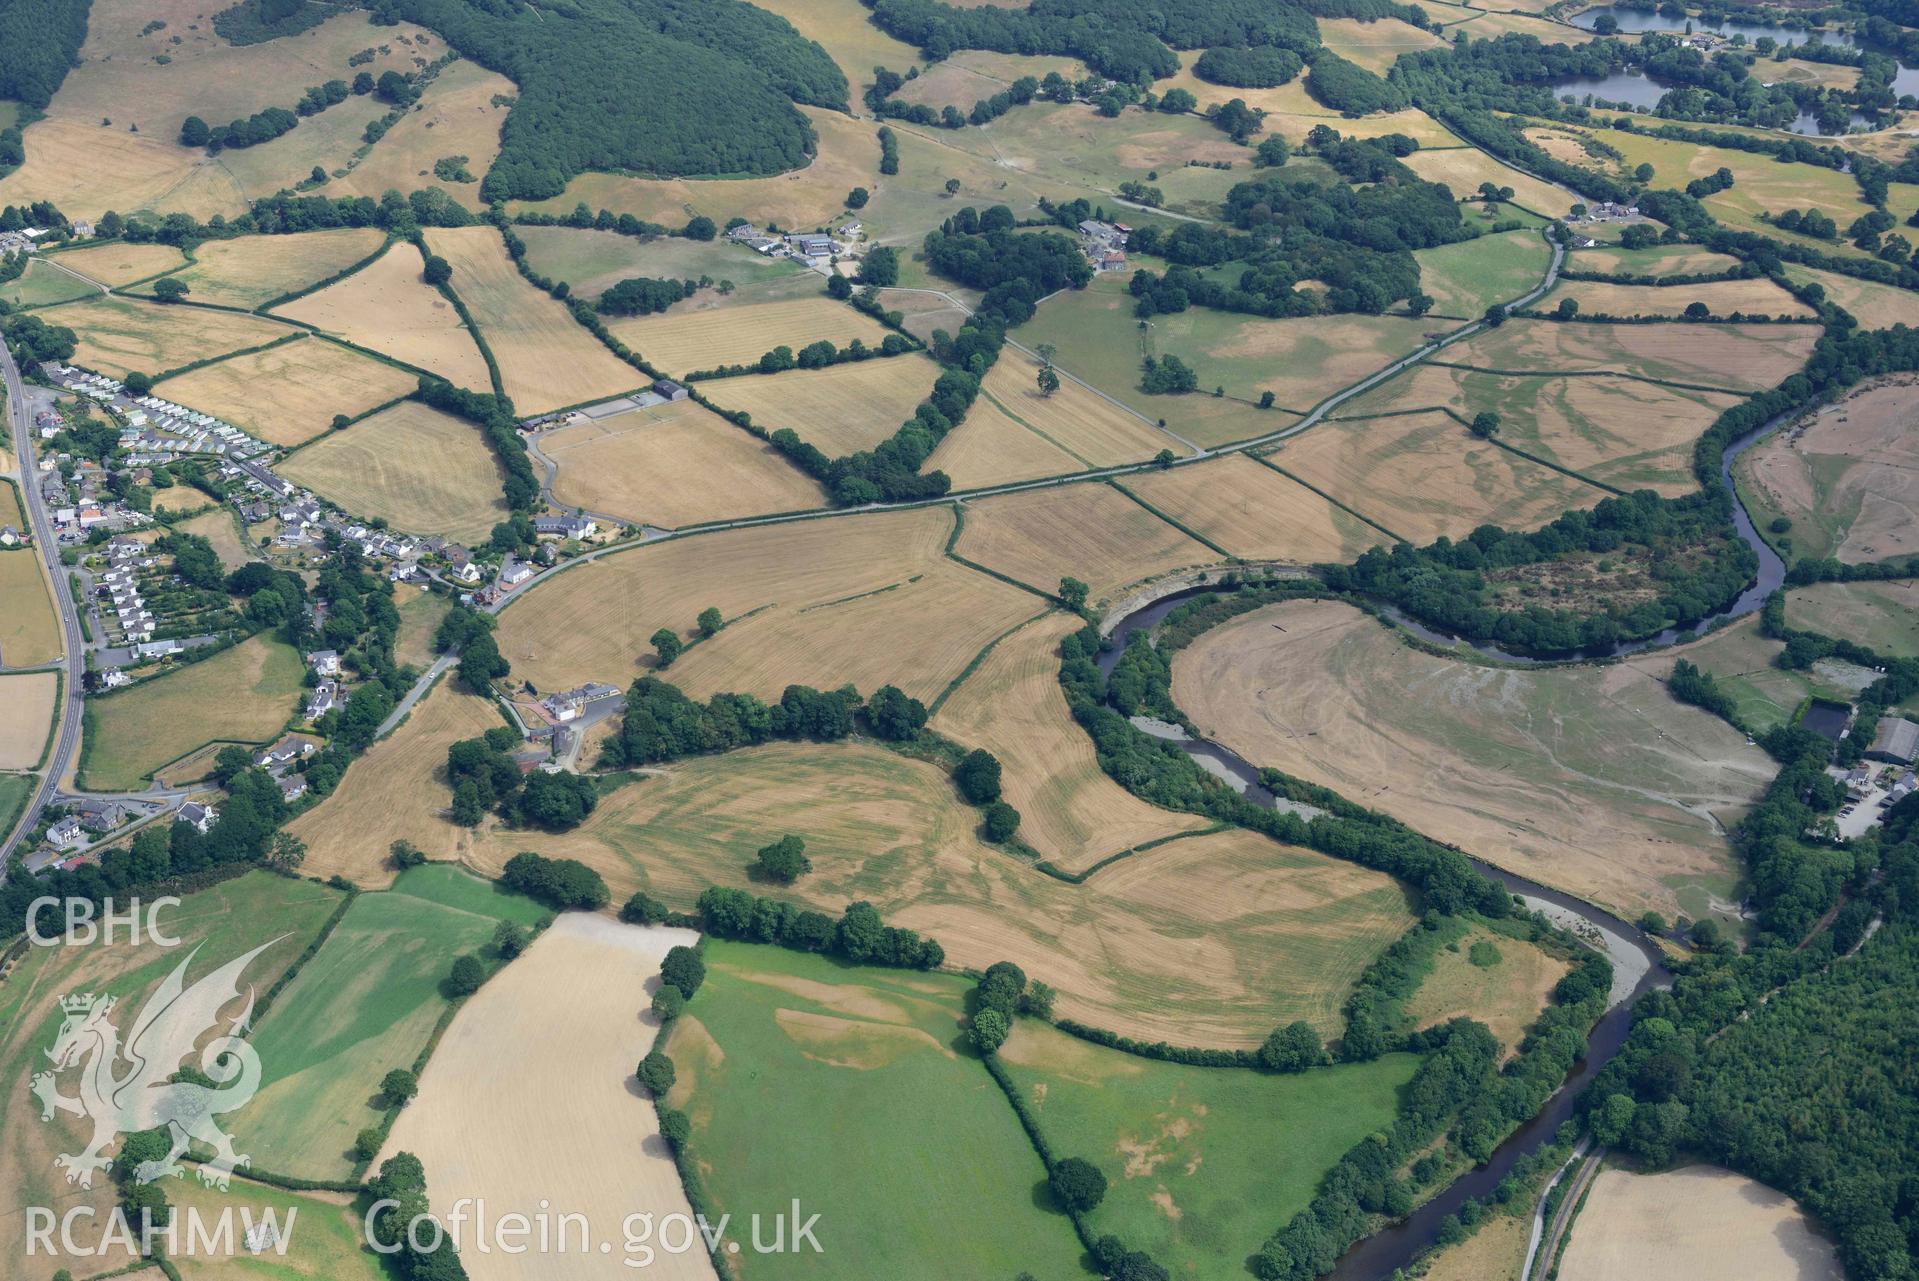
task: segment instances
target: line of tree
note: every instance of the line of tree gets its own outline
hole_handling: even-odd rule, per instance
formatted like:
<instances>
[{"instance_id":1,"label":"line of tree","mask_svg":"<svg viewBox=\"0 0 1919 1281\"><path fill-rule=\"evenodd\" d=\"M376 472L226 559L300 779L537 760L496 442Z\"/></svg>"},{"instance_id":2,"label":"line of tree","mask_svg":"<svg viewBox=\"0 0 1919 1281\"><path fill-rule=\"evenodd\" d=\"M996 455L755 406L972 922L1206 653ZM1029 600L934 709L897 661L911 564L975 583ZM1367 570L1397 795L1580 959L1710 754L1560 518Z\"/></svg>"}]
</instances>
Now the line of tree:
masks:
<instances>
[{"instance_id":1,"label":"line of tree","mask_svg":"<svg viewBox=\"0 0 1919 1281\"><path fill-rule=\"evenodd\" d=\"M806 345L797 352L785 345L775 347L750 364L735 364L694 371L685 375L683 381L692 381L757 374L770 374L795 369L817 369L844 363L856 363L875 358L909 354L919 349L908 336L889 332L877 347L868 347L862 339L855 337L842 349L829 340L822 339Z\"/></svg>"},{"instance_id":2,"label":"line of tree","mask_svg":"<svg viewBox=\"0 0 1919 1281\"><path fill-rule=\"evenodd\" d=\"M853 963L930 971L944 965L945 955L941 944L910 929L887 926L870 903L861 900L848 905L838 919L782 899L755 896L748 891L714 886L700 894L696 910L705 931L719 938L776 944L793 950L821 953Z\"/></svg>"},{"instance_id":3,"label":"line of tree","mask_svg":"<svg viewBox=\"0 0 1919 1281\"><path fill-rule=\"evenodd\" d=\"M502 472L502 486L506 504L515 512L530 512L538 506L540 499L540 482L534 473L524 440L520 437L510 401L490 394L469 391L439 379L421 377L415 395L427 405L473 422L480 427Z\"/></svg>"},{"instance_id":4,"label":"line of tree","mask_svg":"<svg viewBox=\"0 0 1919 1281\"><path fill-rule=\"evenodd\" d=\"M523 851L512 856L502 869L501 884L557 910L597 911L611 900L606 885L598 873L579 861L565 858L549 858L536 853Z\"/></svg>"}]
</instances>

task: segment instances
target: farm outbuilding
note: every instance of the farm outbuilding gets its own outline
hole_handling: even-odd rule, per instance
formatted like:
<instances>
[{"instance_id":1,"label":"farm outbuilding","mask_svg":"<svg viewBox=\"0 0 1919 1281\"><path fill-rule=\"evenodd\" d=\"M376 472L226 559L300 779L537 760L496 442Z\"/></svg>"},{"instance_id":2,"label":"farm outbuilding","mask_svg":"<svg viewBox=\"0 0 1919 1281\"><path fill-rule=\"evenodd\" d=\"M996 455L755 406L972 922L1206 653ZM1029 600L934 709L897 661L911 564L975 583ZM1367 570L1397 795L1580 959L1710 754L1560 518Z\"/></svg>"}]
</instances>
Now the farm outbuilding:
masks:
<instances>
[{"instance_id":1,"label":"farm outbuilding","mask_svg":"<svg viewBox=\"0 0 1919 1281\"><path fill-rule=\"evenodd\" d=\"M1879 720L1873 742L1866 755L1872 759L1910 766L1919 754L1919 723L1900 717L1890 717Z\"/></svg>"}]
</instances>

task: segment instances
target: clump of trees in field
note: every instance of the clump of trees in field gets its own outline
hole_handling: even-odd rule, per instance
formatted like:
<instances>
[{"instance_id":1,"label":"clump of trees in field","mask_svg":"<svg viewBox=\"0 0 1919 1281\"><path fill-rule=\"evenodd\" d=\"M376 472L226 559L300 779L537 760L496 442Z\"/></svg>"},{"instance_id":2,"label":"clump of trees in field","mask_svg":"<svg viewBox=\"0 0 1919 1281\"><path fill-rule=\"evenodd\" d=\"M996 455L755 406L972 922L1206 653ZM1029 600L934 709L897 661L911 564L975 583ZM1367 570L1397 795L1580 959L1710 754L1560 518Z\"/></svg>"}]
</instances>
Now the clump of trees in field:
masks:
<instances>
[{"instance_id":1,"label":"clump of trees in field","mask_svg":"<svg viewBox=\"0 0 1919 1281\"><path fill-rule=\"evenodd\" d=\"M837 921L828 915L784 900L759 897L743 890L712 886L699 896L697 911L703 927L719 938L778 944L795 950L822 953L854 963L923 970L936 969L944 963L944 950L938 943L910 929L886 926L871 904L860 900L847 906Z\"/></svg>"},{"instance_id":2,"label":"clump of trees in field","mask_svg":"<svg viewBox=\"0 0 1919 1281\"><path fill-rule=\"evenodd\" d=\"M502 871L501 884L558 910L581 910L594 911L606 906L610 900L609 890L598 873L577 860L545 857L536 853L523 851L509 859Z\"/></svg>"}]
</instances>

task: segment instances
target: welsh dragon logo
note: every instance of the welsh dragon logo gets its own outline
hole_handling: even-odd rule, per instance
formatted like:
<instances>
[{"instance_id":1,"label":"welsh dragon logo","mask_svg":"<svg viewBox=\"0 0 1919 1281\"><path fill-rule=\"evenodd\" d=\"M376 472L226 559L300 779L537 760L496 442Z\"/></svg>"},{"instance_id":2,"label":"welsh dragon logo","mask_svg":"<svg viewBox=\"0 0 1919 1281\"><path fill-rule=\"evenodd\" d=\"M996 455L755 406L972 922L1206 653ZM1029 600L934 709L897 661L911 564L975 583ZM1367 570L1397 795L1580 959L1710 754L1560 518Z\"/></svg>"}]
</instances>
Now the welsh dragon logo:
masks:
<instances>
[{"instance_id":1,"label":"welsh dragon logo","mask_svg":"<svg viewBox=\"0 0 1919 1281\"><path fill-rule=\"evenodd\" d=\"M198 948L172 971L141 1009L124 1041L111 1017L119 1001L94 992L62 997L63 1025L48 1055L53 1069L35 1075L30 1088L41 1104L43 1123L62 1112L92 1120L93 1139L82 1153L57 1155L55 1162L69 1183L91 1188L94 1172L111 1164L104 1152L117 1136L165 1128L173 1145L164 1159L140 1163L134 1174L140 1184L184 1173L178 1159L195 1139L213 1149L217 1156L197 1169L202 1183L225 1190L233 1169L251 1164L213 1118L245 1106L260 1088L261 1072L258 1054L244 1038L255 1003L250 987L242 1012L199 1052L200 1070L214 1085L172 1079L205 1034L218 1028L221 1011L240 995L239 978L249 963L277 939L230 962L187 987L183 978ZM57 1076L79 1067L79 1097L59 1094Z\"/></svg>"}]
</instances>

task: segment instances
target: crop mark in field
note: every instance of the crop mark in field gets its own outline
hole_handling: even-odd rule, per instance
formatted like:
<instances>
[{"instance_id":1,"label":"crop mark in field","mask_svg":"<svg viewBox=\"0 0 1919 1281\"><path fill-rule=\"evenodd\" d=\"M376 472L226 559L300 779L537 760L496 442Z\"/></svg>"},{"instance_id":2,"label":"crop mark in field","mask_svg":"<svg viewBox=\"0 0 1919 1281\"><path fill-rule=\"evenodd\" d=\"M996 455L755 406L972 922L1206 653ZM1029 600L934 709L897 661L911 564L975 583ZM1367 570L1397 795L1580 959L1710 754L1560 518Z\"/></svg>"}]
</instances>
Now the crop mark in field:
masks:
<instances>
[{"instance_id":1,"label":"crop mark in field","mask_svg":"<svg viewBox=\"0 0 1919 1281\"><path fill-rule=\"evenodd\" d=\"M803 614L844 604L894 591L912 582L918 581L924 575L917 575L912 578L848 596L804 607L797 612Z\"/></svg>"}]
</instances>

